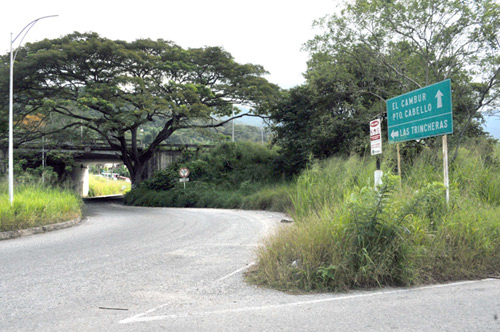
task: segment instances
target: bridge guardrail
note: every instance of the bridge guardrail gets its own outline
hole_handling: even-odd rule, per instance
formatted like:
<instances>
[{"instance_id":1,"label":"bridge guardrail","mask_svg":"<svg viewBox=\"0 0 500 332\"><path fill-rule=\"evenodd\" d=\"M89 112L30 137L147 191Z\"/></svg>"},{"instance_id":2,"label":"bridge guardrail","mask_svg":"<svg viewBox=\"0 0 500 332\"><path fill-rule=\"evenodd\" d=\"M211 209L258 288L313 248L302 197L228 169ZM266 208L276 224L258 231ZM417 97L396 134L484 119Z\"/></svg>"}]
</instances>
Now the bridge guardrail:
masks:
<instances>
[{"instance_id":1,"label":"bridge guardrail","mask_svg":"<svg viewBox=\"0 0 500 332\"><path fill-rule=\"evenodd\" d=\"M61 150L86 151L86 152L95 151L115 151L107 143L103 141L94 140L90 141L82 142L78 144L74 144L69 142L65 143L54 143L38 141L27 143L25 143L15 148L19 149L40 149L44 148L48 150L50 149ZM186 149L208 149L216 146L212 144L173 144L163 143L159 145L159 149L169 149L173 150L175 149L179 150ZM0 143L0 148L7 148L8 145ZM138 142L139 149L143 149L141 142Z\"/></svg>"}]
</instances>

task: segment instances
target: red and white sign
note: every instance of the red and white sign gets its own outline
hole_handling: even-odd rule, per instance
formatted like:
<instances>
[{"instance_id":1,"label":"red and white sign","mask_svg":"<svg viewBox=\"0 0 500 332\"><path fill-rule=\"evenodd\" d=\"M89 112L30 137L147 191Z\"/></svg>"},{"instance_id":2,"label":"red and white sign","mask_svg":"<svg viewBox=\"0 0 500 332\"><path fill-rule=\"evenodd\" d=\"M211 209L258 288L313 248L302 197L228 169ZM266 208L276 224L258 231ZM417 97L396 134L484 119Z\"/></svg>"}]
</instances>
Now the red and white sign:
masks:
<instances>
[{"instance_id":1,"label":"red and white sign","mask_svg":"<svg viewBox=\"0 0 500 332\"><path fill-rule=\"evenodd\" d=\"M370 122L370 136L379 135L381 134L381 131L380 120L377 119Z\"/></svg>"},{"instance_id":2,"label":"red and white sign","mask_svg":"<svg viewBox=\"0 0 500 332\"><path fill-rule=\"evenodd\" d=\"M382 149L381 130L381 120L377 119L370 122L370 129L371 151L371 155L375 155L380 154L382 153Z\"/></svg>"},{"instance_id":3,"label":"red and white sign","mask_svg":"<svg viewBox=\"0 0 500 332\"><path fill-rule=\"evenodd\" d=\"M189 169L187 168L180 168L179 173L180 177L185 178L187 178L189 175Z\"/></svg>"}]
</instances>

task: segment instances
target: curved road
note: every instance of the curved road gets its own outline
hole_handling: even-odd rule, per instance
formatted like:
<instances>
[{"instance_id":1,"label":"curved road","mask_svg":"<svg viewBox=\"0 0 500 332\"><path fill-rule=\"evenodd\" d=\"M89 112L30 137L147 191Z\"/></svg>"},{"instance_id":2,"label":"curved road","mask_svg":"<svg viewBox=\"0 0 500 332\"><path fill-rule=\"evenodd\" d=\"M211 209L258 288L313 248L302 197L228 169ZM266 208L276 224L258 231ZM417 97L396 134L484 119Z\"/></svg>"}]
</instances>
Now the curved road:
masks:
<instances>
[{"instance_id":1,"label":"curved road","mask_svg":"<svg viewBox=\"0 0 500 332\"><path fill-rule=\"evenodd\" d=\"M111 203L88 203L87 220L76 227L49 233L0 242L0 331L271 331L500 331L500 279L489 279L410 289L393 289L335 294L290 295L245 284L241 275L252 264L259 241L277 227L283 215L277 213L231 210L148 208L128 207Z\"/></svg>"}]
</instances>

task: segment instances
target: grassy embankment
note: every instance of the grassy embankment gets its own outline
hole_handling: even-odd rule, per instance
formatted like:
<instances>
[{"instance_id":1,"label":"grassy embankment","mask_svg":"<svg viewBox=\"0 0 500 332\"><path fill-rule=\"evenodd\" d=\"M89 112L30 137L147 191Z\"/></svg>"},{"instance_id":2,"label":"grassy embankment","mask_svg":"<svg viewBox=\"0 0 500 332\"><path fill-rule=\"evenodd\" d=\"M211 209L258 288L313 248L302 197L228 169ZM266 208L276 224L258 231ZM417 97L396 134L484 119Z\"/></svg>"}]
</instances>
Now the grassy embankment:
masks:
<instances>
[{"instance_id":1,"label":"grassy embankment","mask_svg":"<svg viewBox=\"0 0 500 332\"><path fill-rule=\"evenodd\" d=\"M314 166L299 177L292 195L294 224L280 229L275 235L265 240L258 252L258 268L248 276L250 280L259 284L283 290L307 291L342 290L355 288L389 286L405 286L500 275L500 147L490 148L483 143L460 150L457 160L450 166L451 198L449 209L446 204L442 179L442 161L439 149L424 151L412 160L404 160L402 188L398 177L390 174L396 162L388 157L383 161L386 177L378 192L373 189L374 161L353 157L346 160L335 158ZM384 156L395 156L394 151L386 149Z\"/></svg>"},{"instance_id":2,"label":"grassy embankment","mask_svg":"<svg viewBox=\"0 0 500 332\"><path fill-rule=\"evenodd\" d=\"M81 216L81 198L76 195L73 191L41 184L29 177L25 184L20 184L15 186L15 195L14 204L11 208L8 195L8 187L6 183L0 183L0 231L7 231L23 229L61 222L71 220ZM130 184L122 180L110 180L100 177L91 175L90 190L91 195L95 196L99 196L124 193L130 190Z\"/></svg>"},{"instance_id":3,"label":"grassy embankment","mask_svg":"<svg viewBox=\"0 0 500 332\"><path fill-rule=\"evenodd\" d=\"M94 174L90 174L89 183L89 197L112 195L124 194L131 190L131 183L124 180L116 180L103 177Z\"/></svg>"},{"instance_id":4,"label":"grassy embankment","mask_svg":"<svg viewBox=\"0 0 500 332\"><path fill-rule=\"evenodd\" d=\"M58 188L52 188L39 185L20 185L15 187L14 205L11 208L8 195L8 187L6 183L0 183L0 231L9 231L34 227L71 220L81 216L81 199L71 191Z\"/></svg>"}]
</instances>

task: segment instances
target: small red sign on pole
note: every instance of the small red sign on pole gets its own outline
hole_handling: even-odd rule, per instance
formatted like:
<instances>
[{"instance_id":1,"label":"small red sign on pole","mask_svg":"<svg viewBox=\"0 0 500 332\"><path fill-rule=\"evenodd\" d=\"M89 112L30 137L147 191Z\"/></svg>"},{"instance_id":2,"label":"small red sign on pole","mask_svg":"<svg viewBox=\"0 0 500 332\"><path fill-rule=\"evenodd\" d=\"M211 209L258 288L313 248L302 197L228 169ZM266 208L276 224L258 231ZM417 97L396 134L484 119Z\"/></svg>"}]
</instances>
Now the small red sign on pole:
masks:
<instances>
[{"instance_id":1,"label":"small red sign on pole","mask_svg":"<svg viewBox=\"0 0 500 332\"><path fill-rule=\"evenodd\" d=\"M375 155L380 154L382 153L382 149L381 130L381 120L377 119L370 122L370 129L371 151L371 155Z\"/></svg>"},{"instance_id":2,"label":"small red sign on pole","mask_svg":"<svg viewBox=\"0 0 500 332\"><path fill-rule=\"evenodd\" d=\"M189 169L187 168L180 168L179 173L180 177L185 178L189 176Z\"/></svg>"}]
</instances>

